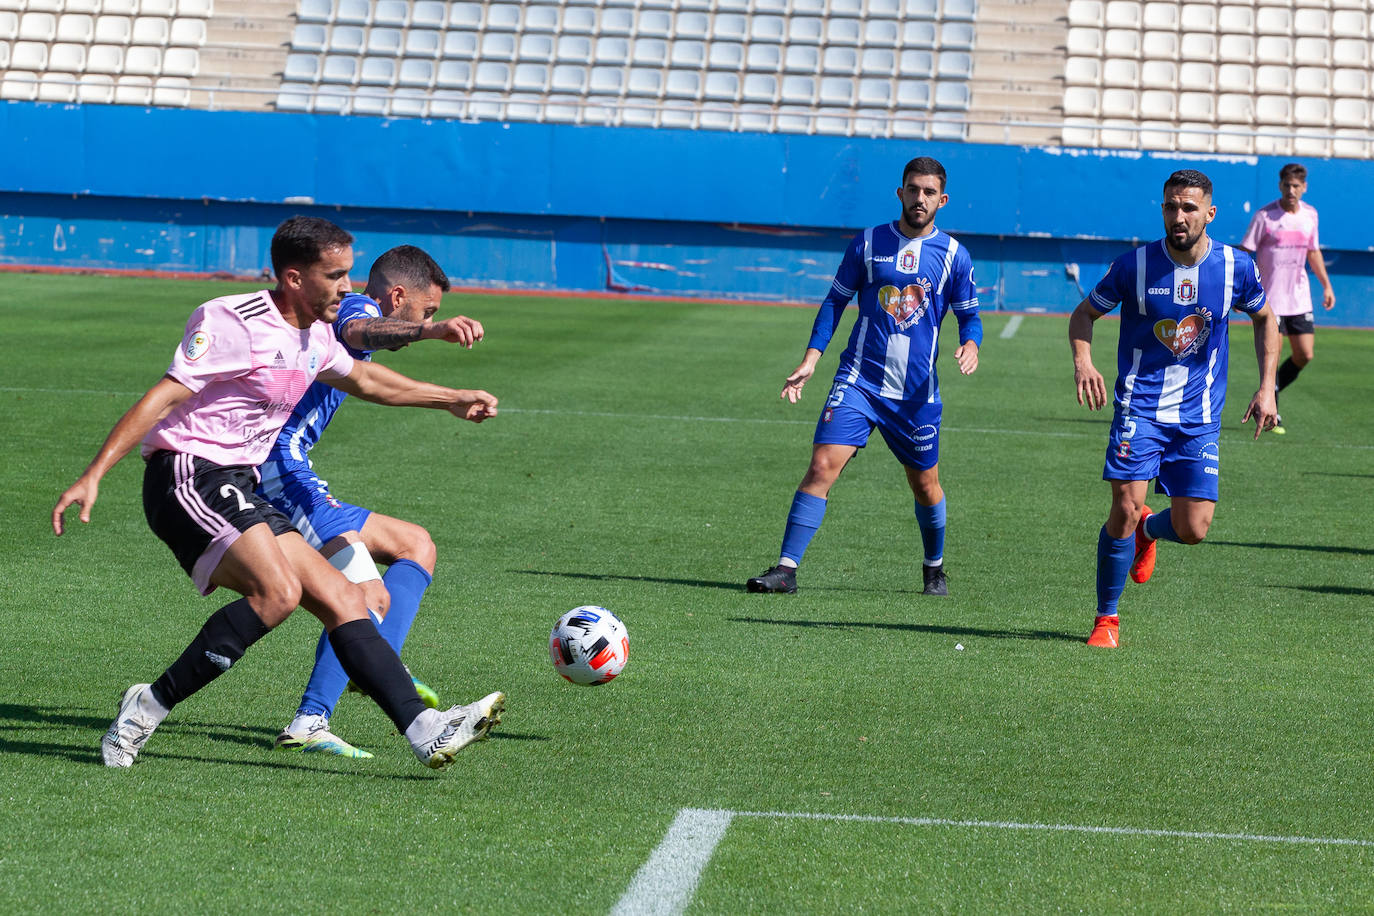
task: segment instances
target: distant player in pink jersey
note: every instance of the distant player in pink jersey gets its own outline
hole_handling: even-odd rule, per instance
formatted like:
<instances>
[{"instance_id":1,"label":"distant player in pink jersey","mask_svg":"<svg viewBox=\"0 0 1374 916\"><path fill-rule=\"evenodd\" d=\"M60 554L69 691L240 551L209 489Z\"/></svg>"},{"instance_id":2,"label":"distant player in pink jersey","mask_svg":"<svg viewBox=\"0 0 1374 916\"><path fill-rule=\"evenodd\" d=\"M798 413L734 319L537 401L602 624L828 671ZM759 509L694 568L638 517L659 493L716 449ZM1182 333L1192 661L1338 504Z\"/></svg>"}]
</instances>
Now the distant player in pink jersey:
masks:
<instances>
[{"instance_id":1,"label":"distant player in pink jersey","mask_svg":"<svg viewBox=\"0 0 1374 916\"><path fill-rule=\"evenodd\" d=\"M132 685L122 696L116 718L102 740L102 758L108 767L131 767L143 744L173 707L230 668L250 646L302 605L323 623L340 662L352 680L387 713L423 764L442 768L466 745L485 736L504 707L504 695L496 691L476 702L442 711L427 709L394 649L381 637L362 591L308 544L283 515L255 494L257 470L296 404L315 379L378 404L439 408L478 423L496 414L497 399L486 391L452 389L410 379L377 363L352 359L329 328L345 295L351 292L352 235L323 219L297 216L280 225L270 244L277 288L211 300L194 311L167 373L116 424L87 470L59 499L51 515L54 533L63 534L65 509L79 504L81 522L89 522L101 478L140 441L146 464L142 499L150 527L171 549L203 595L222 585L244 596L214 612L181 656L153 683Z\"/></svg>"},{"instance_id":2,"label":"distant player in pink jersey","mask_svg":"<svg viewBox=\"0 0 1374 916\"><path fill-rule=\"evenodd\" d=\"M1255 254L1268 300L1279 321L1279 332L1289 340L1290 356L1278 367L1277 390L1281 391L1295 380L1303 368L1312 361L1314 350L1314 329L1312 301L1307 275L1309 265L1323 287L1322 306L1329 311L1334 307L1335 297L1319 247L1317 209L1301 201L1307 189L1307 170L1301 164L1289 163L1281 168L1279 178L1280 198L1257 211L1240 246ZM1282 434L1286 431L1280 417L1274 433Z\"/></svg>"}]
</instances>

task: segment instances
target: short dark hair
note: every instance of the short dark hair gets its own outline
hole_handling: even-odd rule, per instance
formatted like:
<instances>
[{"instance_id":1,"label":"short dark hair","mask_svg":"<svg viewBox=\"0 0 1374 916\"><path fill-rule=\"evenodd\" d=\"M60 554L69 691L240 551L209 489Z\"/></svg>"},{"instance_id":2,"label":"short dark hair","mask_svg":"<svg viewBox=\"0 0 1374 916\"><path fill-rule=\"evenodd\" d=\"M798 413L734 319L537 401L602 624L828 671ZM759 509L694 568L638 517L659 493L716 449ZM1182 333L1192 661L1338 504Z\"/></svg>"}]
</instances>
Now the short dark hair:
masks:
<instances>
[{"instance_id":1,"label":"short dark hair","mask_svg":"<svg viewBox=\"0 0 1374 916\"><path fill-rule=\"evenodd\" d=\"M1307 179L1307 169L1302 165L1298 163L1288 163L1281 168L1279 175L1280 182L1284 182L1291 177L1295 178L1305 183Z\"/></svg>"},{"instance_id":2,"label":"short dark hair","mask_svg":"<svg viewBox=\"0 0 1374 916\"><path fill-rule=\"evenodd\" d=\"M1202 172L1192 169L1184 169L1173 172L1164 183L1163 191L1166 196L1170 188L1177 187L1187 188L1192 187L1200 188L1207 197L1212 197L1213 188L1211 180Z\"/></svg>"},{"instance_id":3,"label":"short dark hair","mask_svg":"<svg viewBox=\"0 0 1374 916\"><path fill-rule=\"evenodd\" d=\"M449 279L439 265L427 252L413 245L401 245L390 249L378 257L371 267L368 280L368 288L377 285L393 286L398 285L420 289L436 286L443 292L448 292L451 287Z\"/></svg>"},{"instance_id":4,"label":"short dark hair","mask_svg":"<svg viewBox=\"0 0 1374 916\"><path fill-rule=\"evenodd\" d=\"M910 160L904 167L901 184L905 185L908 177L912 174L924 176L935 176L939 179L941 191L945 189L947 178L945 169L939 161L931 157L921 156Z\"/></svg>"},{"instance_id":5,"label":"short dark hair","mask_svg":"<svg viewBox=\"0 0 1374 916\"><path fill-rule=\"evenodd\" d=\"M318 217L295 216L286 220L277 229L270 244L270 255L274 273L280 279L286 269L311 266L320 260L324 251L330 248L351 246L355 238L351 234L329 221Z\"/></svg>"}]
</instances>

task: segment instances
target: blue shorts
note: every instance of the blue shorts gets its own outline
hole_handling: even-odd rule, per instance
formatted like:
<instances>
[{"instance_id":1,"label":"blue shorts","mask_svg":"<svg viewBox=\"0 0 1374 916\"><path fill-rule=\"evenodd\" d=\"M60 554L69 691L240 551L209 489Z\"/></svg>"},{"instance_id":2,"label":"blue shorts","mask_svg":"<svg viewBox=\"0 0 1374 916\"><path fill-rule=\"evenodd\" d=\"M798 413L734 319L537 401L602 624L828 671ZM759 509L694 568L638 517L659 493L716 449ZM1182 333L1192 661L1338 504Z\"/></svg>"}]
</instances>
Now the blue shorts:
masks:
<instances>
[{"instance_id":1,"label":"blue shorts","mask_svg":"<svg viewBox=\"0 0 1374 916\"><path fill-rule=\"evenodd\" d=\"M1103 475L1104 480L1156 480L1156 492L1172 497L1188 497L1217 501L1219 496L1219 433L1215 431L1198 434L1185 433L1174 427L1157 425L1148 420L1117 415L1112 422Z\"/></svg>"},{"instance_id":2,"label":"blue shorts","mask_svg":"<svg viewBox=\"0 0 1374 916\"><path fill-rule=\"evenodd\" d=\"M368 509L342 502L330 494L327 482L317 477L308 462L269 460L259 467L261 481L257 490L260 495L284 514L313 547L319 549L334 537L349 531L360 531L371 513Z\"/></svg>"},{"instance_id":3,"label":"blue shorts","mask_svg":"<svg viewBox=\"0 0 1374 916\"><path fill-rule=\"evenodd\" d=\"M835 381L817 424L814 439L814 444L837 444L864 447L874 427L878 428L888 447L902 465L922 470L932 468L938 463L939 443L939 428L943 404L924 402L917 404L868 395L848 383Z\"/></svg>"}]
</instances>

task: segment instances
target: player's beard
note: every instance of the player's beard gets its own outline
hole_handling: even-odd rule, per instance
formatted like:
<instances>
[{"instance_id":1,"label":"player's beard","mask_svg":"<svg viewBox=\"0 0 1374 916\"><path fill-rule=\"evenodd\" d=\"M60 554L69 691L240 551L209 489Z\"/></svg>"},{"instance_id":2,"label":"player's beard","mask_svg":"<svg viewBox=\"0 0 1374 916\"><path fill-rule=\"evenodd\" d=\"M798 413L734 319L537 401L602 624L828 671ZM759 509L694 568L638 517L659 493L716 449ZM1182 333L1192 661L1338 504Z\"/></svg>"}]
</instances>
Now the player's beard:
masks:
<instances>
[{"instance_id":1,"label":"player's beard","mask_svg":"<svg viewBox=\"0 0 1374 916\"><path fill-rule=\"evenodd\" d=\"M1168 233L1165 240L1170 249L1177 252L1184 253L1191 251L1200 239L1204 230L1199 230L1197 233L1190 236L1186 236L1181 243L1175 241L1175 237L1173 232Z\"/></svg>"},{"instance_id":2,"label":"player's beard","mask_svg":"<svg viewBox=\"0 0 1374 916\"><path fill-rule=\"evenodd\" d=\"M907 208L904 212L905 221L910 226L916 230L918 234L924 233L928 228L933 220L933 213L928 213L922 214L915 208Z\"/></svg>"}]
</instances>

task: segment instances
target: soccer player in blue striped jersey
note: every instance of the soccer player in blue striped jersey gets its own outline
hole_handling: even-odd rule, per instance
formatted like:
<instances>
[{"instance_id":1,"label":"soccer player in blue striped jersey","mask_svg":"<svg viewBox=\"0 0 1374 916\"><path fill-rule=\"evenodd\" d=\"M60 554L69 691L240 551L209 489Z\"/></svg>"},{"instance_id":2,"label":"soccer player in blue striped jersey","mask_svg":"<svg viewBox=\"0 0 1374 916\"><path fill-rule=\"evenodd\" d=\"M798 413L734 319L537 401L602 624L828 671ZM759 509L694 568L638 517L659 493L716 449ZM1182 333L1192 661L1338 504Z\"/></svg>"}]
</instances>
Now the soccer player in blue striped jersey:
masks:
<instances>
[{"instance_id":1,"label":"soccer player in blue striped jersey","mask_svg":"<svg viewBox=\"0 0 1374 916\"><path fill-rule=\"evenodd\" d=\"M982 332L970 253L952 237L934 226L935 215L947 202L945 168L931 157L917 157L906 164L897 196L902 206L898 219L858 233L845 251L830 291L819 309L802 363L788 376L780 396L795 404L837 327L846 305L857 296L859 313L816 427L811 462L791 503L777 565L746 582L748 592L796 592L796 570L825 513L829 491L850 459L865 445L875 426L906 472L923 544L923 595L948 595L948 583L943 562L946 504L938 473L939 433L943 405L936 371L939 325L952 309L959 326L959 345L953 356L965 376L977 370Z\"/></svg>"},{"instance_id":2,"label":"soccer player in blue striped jersey","mask_svg":"<svg viewBox=\"0 0 1374 916\"><path fill-rule=\"evenodd\" d=\"M1108 519L1099 534L1097 553L1097 617L1087 645L1115 649L1119 643L1118 603L1128 574L1140 584L1153 573L1157 539L1195 545L1207 535L1219 494L1219 432L1228 378L1228 318L1237 310L1252 320L1260 383L1241 421L1256 420L1255 437L1276 424L1275 375L1280 344L1275 317L1267 303L1255 264L1247 253L1210 239L1206 228L1216 215L1210 179L1199 171L1188 169L1175 172L1164 182L1162 212L1166 236L1119 257L1070 317L1069 332L1078 402L1096 411L1106 405L1106 384L1091 360L1092 323L1121 304L1114 410L1103 475L1112 493ZM1149 480L1156 480L1156 492L1170 497L1170 508L1153 514L1145 502Z\"/></svg>"},{"instance_id":3,"label":"soccer player in blue striped jersey","mask_svg":"<svg viewBox=\"0 0 1374 916\"><path fill-rule=\"evenodd\" d=\"M321 551L348 579L362 586L369 606L383 616L377 629L399 656L421 601L434 573L438 553L428 532L421 526L339 500L317 474L308 455L346 399L344 393L321 383L310 387L288 419L260 470L259 494L286 515L312 546ZM356 360L371 361L373 351L400 348L420 339L439 339L469 348L484 336L481 323L461 315L441 321L432 320L450 283L442 268L421 248L404 244L384 252L372 265L364 293L346 295L332 324L333 334ZM295 717L276 739L276 747L355 757L373 756L332 733L328 722L348 680L327 639L317 643L316 659ZM427 706L438 706L438 696L417 680L414 685ZM373 557L389 565L384 575L379 573Z\"/></svg>"}]
</instances>

